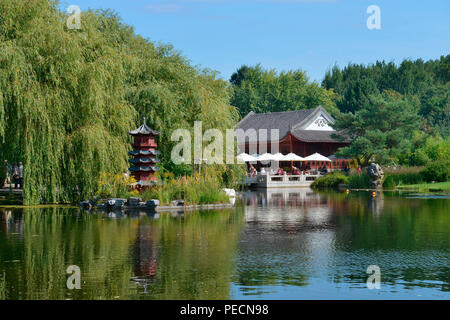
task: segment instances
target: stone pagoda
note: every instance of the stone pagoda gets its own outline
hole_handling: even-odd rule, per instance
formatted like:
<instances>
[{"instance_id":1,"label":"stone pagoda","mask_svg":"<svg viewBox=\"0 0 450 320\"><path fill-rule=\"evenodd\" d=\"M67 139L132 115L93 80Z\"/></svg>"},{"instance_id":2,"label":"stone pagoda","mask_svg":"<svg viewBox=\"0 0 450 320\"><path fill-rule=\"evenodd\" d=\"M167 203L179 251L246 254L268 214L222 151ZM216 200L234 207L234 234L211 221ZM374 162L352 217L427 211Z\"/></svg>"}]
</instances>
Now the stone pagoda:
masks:
<instances>
[{"instance_id":1,"label":"stone pagoda","mask_svg":"<svg viewBox=\"0 0 450 320\"><path fill-rule=\"evenodd\" d=\"M160 154L160 152L156 150L157 145L155 137L160 134L158 131L153 130L146 125L145 118L143 118L143 124L138 128L129 132L129 134L135 138L132 145L133 150L128 153L134 157L128 161L131 163L130 171L136 180L136 185L142 187L149 186L157 182L157 178L155 176L155 172L159 171L159 167L155 166L159 161L156 156Z\"/></svg>"}]
</instances>

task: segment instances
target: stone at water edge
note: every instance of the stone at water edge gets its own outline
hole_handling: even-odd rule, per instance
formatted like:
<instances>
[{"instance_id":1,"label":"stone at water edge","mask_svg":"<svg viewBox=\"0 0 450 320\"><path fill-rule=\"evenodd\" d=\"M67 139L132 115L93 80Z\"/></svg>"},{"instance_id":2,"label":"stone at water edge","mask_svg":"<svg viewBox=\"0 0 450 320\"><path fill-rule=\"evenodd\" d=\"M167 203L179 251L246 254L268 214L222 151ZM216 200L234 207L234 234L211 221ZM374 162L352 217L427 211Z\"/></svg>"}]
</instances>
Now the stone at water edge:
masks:
<instances>
[{"instance_id":1,"label":"stone at water edge","mask_svg":"<svg viewBox=\"0 0 450 320\"><path fill-rule=\"evenodd\" d=\"M127 203L130 206L139 206L139 205L142 201L142 199L138 197L129 197Z\"/></svg>"},{"instance_id":2,"label":"stone at water edge","mask_svg":"<svg viewBox=\"0 0 450 320\"><path fill-rule=\"evenodd\" d=\"M116 198L111 198L113 199L108 199L107 202L108 206L115 207L123 207L127 202L127 200L126 199Z\"/></svg>"},{"instance_id":3,"label":"stone at water edge","mask_svg":"<svg viewBox=\"0 0 450 320\"><path fill-rule=\"evenodd\" d=\"M172 206L183 206L184 204L184 200L173 200L171 203Z\"/></svg>"},{"instance_id":4,"label":"stone at water edge","mask_svg":"<svg viewBox=\"0 0 450 320\"><path fill-rule=\"evenodd\" d=\"M369 182L371 183L370 187L374 189L375 189L382 186L382 182L384 178L384 173L380 165L375 163L371 163L367 168L367 172L369 176L371 181Z\"/></svg>"},{"instance_id":5,"label":"stone at water edge","mask_svg":"<svg viewBox=\"0 0 450 320\"><path fill-rule=\"evenodd\" d=\"M88 201L83 201L81 202L80 202L79 206L83 208L84 209L91 209L92 207L91 203Z\"/></svg>"},{"instance_id":6,"label":"stone at water edge","mask_svg":"<svg viewBox=\"0 0 450 320\"><path fill-rule=\"evenodd\" d=\"M146 201L145 205L148 207L155 207L160 205L160 201L157 199L153 199Z\"/></svg>"}]
</instances>

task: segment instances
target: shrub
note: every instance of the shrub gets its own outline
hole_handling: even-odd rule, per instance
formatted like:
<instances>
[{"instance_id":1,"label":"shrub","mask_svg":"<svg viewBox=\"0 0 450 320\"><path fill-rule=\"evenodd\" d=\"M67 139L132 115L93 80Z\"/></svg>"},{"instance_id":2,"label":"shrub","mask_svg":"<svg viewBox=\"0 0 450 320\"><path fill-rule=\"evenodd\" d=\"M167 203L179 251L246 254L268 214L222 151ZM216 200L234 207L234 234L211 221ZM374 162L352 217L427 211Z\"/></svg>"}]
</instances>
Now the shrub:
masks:
<instances>
[{"instance_id":1,"label":"shrub","mask_svg":"<svg viewBox=\"0 0 450 320\"><path fill-rule=\"evenodd\" d=\"M334 172L321 177L320 177L314 181L311 185L311 188L320 189L333 188L337 188L339 184L347 184L348 182L348 178L344 173L340 172Z\"/></svg>"},{"instance_id":2,"label":"shrub","mask_svg":"<svg viewBox=\"0 0 450 320\"><path fill-rule=\"evenodd\" d=\"M429 163L424 170L422 174L423 174L423 178L428 182L434 181L439 182L444 182L450 180L450 159L445 159L443 160L437 161Z\"/></svg>"}]
</instances>

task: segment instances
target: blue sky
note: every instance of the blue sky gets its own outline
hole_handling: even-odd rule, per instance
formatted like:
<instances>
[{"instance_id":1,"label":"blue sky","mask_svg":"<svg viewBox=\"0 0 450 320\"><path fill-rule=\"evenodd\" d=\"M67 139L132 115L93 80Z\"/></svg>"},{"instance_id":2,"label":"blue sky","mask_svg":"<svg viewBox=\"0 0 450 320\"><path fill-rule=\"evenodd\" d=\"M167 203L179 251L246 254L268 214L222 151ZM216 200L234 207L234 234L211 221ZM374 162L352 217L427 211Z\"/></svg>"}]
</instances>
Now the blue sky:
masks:
<instances>
[{"instance_id":1,"label":"blue sky","mask_svg":"<svg viewBox=\"0 0 450 320\"><path fill-rule=\"evenodd\" d=\"M301 69L306 71L311 80L321 81L326 70L334 65L345 66L350 62L366 64L381 60L400 62L405 58L435 59L450 52L450 0L409 1L403 0L201 0L71 0L62 4L64 9L71 5L77 5L83 10L90 8L109 8L119 13L124 22L133 26L138 34L157 42L170 43L195 65L219 71L222 78L228 80L232 73L243 64L252 65L260 63L266 68L274 68L278 70ZM365 23L370 15L366 11L369 5L378 5L381 11L381 30L369 30Z\"/></svg>"}]
</instances>

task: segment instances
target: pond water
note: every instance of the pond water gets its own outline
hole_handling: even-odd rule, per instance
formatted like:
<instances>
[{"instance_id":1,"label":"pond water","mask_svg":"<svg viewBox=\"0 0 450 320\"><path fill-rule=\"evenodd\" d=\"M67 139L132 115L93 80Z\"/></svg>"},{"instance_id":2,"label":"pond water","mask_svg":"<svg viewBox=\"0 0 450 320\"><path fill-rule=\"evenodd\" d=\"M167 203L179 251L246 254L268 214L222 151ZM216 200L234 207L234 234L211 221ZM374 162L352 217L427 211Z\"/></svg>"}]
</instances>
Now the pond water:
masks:
<instances>
[{"instance_id":1,"label":"pond water","mask_svg":"<svg viewBox=\"0 0 450 320\"><path fill-rule=\"evenodd\" d=\"M240 193L234 209L185 213L163 213L159 214L133 213L90 214L75 208L16 209L0 207L0 299L313 299L450 299L450 214L448 197L423 197L405 194L379 193L374 197L369 192L331 193L316 193L309 189L297 189ZM66 271L70 265L79 266L81 274L81 290L69 290L66 283L69 276ZM380 273L379 289L369 289L367 268L372 265L378 266Z\"/></svg>"}]
</instances>

